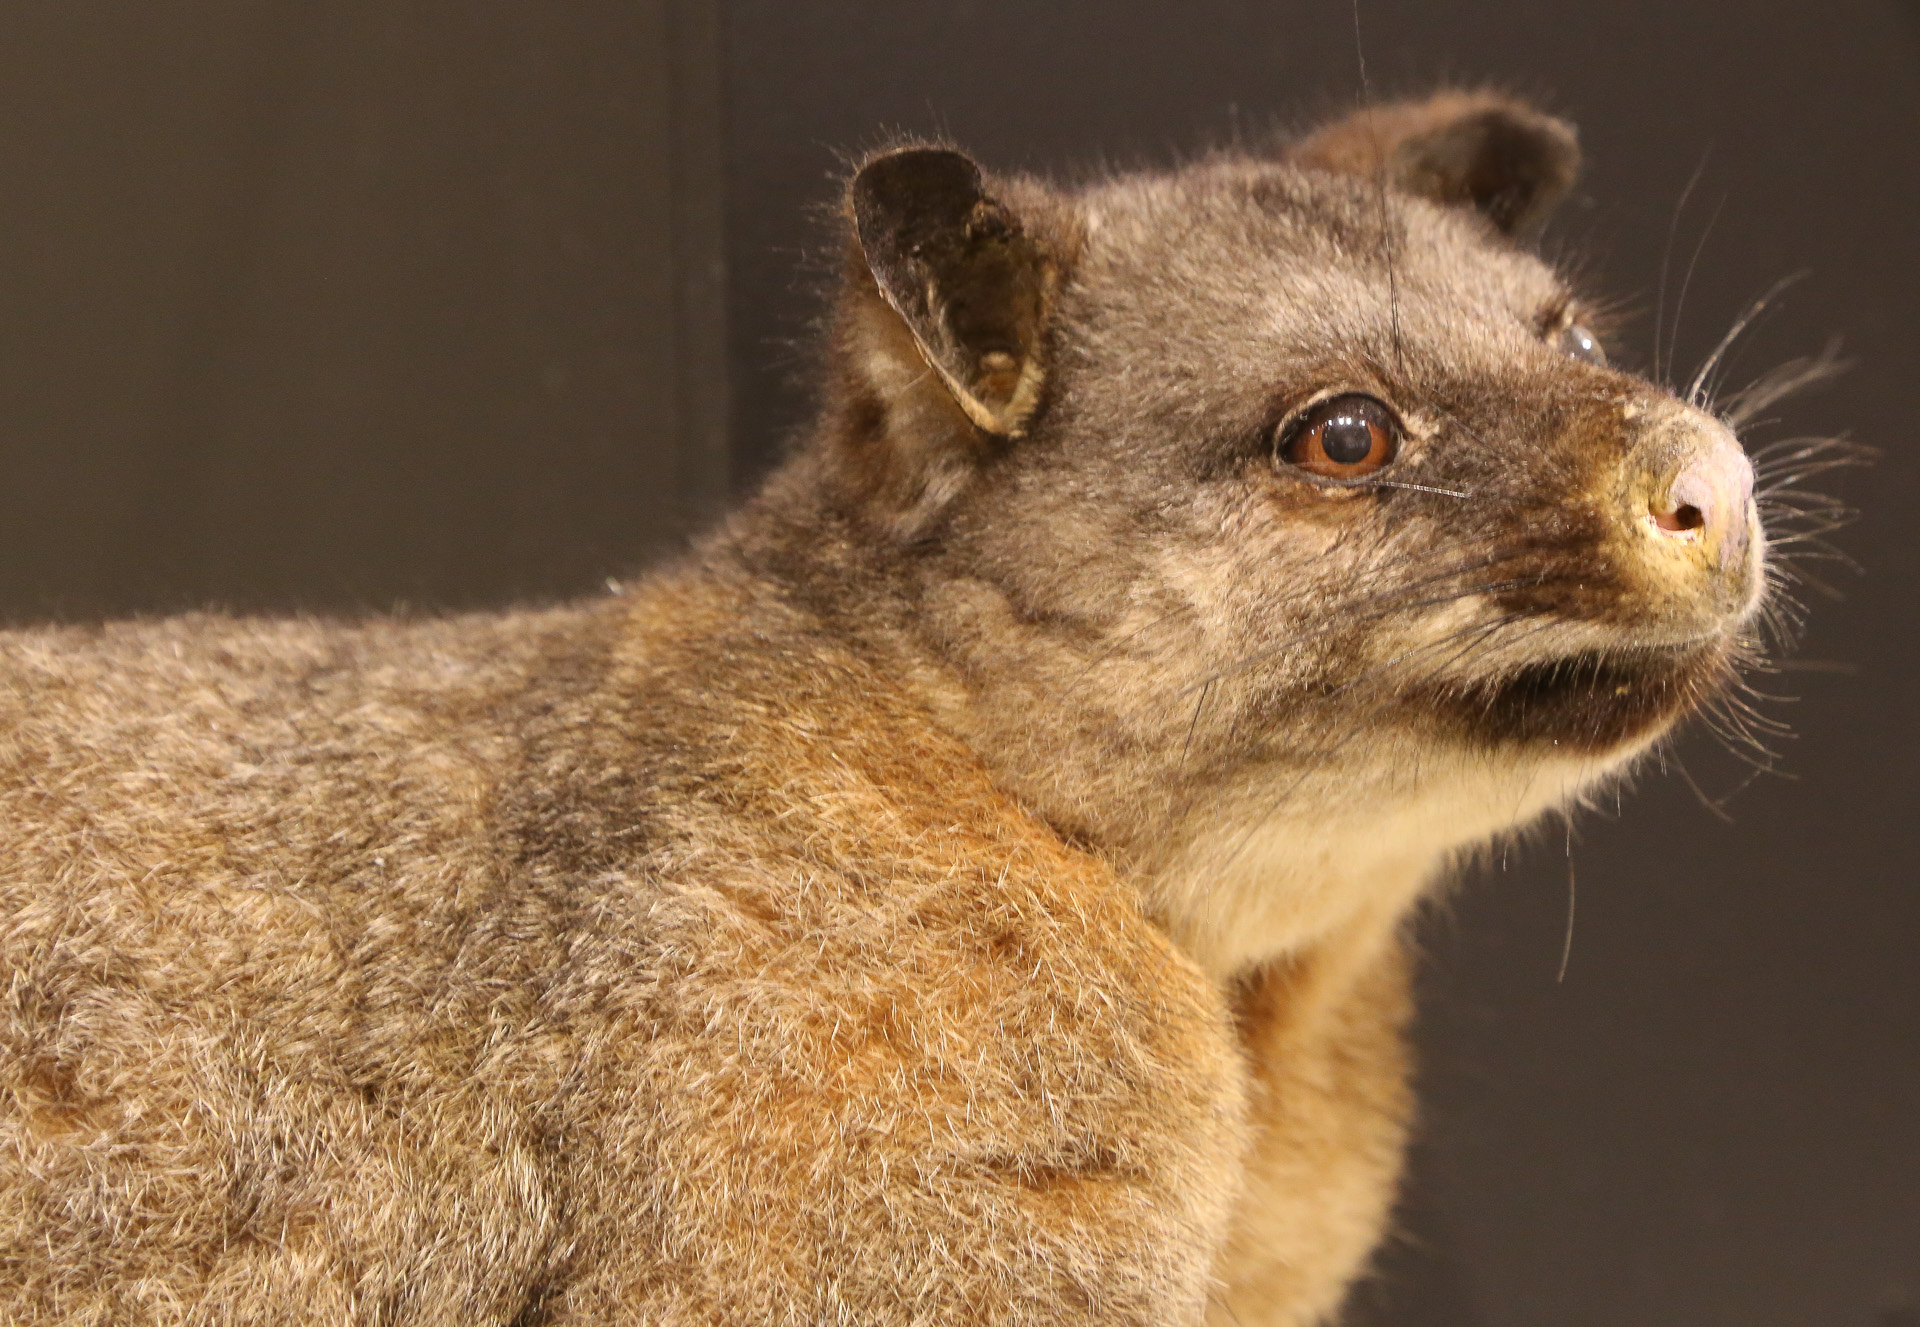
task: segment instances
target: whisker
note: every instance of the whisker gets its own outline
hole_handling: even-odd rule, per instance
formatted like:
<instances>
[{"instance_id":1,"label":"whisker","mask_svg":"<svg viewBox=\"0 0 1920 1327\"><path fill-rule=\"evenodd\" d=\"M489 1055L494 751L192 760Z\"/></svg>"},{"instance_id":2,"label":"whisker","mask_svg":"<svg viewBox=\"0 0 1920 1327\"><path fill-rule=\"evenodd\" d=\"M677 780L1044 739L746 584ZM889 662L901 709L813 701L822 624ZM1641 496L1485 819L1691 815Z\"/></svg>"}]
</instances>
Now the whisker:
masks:
<instances>
[{"instance_id":1,"label":"whisker","mask_svg":"<svg viewBox=\"0 0 1920 1327\"><path fill-rule=\"evenodd\" d=\"M1666 296L1672 253L1677 236L1678 225L1693 191L1697 186L1712 154L1712 149L1710 144L1703 152L1681 193L1671 216L1659 273L1656 300L1656 320L1653 352L1653 368L1656 379L1666 376L1661 368Z\"/></svg>"},{"instance_id":2,"label":"whisker","mask_svg":"<svg viewBox=\"0 0 1920 1327\"><path fill-rule=\"evenodd\" d=\"M1084 666L1074 683L1076 689L1096 667L1124 648L1143 633L1168 621L1184 612L1192 611L1190 605L1183 602L1130 631L1096 655Z\"/></svg>"},{"instance_id":3,"label":"whisker","mask_svg":"<svg viewBox=\"0 0 1920 1327\"><path fill-rule=\"evenodd\" d=\"M1352 0L1353 33L1367 129L1374 155L1374 172L1378 203L1382 252L1387 268L1391 333L1396 370L1405 370L1397 293L1397 268L1386 195L1385 154L1378 135L1373 113L1374 107L1363 44L1359 0Z\"/></svg>"},{"instance_id":4,"label":"whisker","mask_svg":"<svg viewBox=\"0 0 1920 1327\"><path fill-rule=\"evenodd\" d=\"M1212 690L1212 684L1203 687L1196 703L1183 746L1180 764L1184 767L1190 752L1202 711Z\"/></svg>"},{"instance_id":5,"label":"whisker","mask_svg":"<svg viewBox=\"0 0 1920 1327\"><path fill-rule=\"evenodd\" d=\"M1662 373L1663 379L1671 379L1672 359L1677 352L1680 325L1690 285L1700 258L1727 200L1723 193L1696 244L1680 288L1669 341L1667 369Z\"/></svg>"},{"instance_id":6,"label":"whisker","mask_svg":"<svg viewBox=\"0 0 1920 1327\"><path fill-rule=\"evenodd\" d=\"M1841 341L1833 337L1817 354L1790 359L1760 375L1730 398L1720 416L1726 424L1737 432L1750 426L1758 415L1794 393L1837 376L1847 370L1848 364L1840 355Z\"/></svg>"},{"instance_id":7,"label":"whisker","mask_svg":"<svg viewBox=\"0 0 1920 1327\"><path fill-rule=\"evenodd\" d=\"M1370 480L1355 487L1398 489L1421 492L1461 499L1470 499L1475 495L1470 492L1440 487L1389 480Z\"/></svg>"},{"instance_id":8,"label":"whisker","mask_svg":"<svg viewBox=\"0 0 1920 1327\"><path fill-rule=\"evenodd\" d=\"M1778 280L1766 292L1750 303L1745 311L1737 317L1727 332L1706 359L1688 386L1683 398L1691 404L1701 406L1700 394L1714 370L1739 338L1780 295L1810 274L1808 269L1803 269Z\"/></svg>"},{"instance_id":9,"label":"whisker","mask_svg":"<svg viewBox=\"0 0 1920 1327\"><path fill-rule=\"evenodd\" d=\"M1734 819L1721 802L1708 796L1695 779L1691 772L1676 752L1669 752L1664 759L1679 773L1683 781L1705 808L1712 814L1724 822L1730 824L1734 823Z\"/></svg>"},{"instance_id":10,"label":"whisker","mask_svg":"<svg viewBox=\"0 0 1920 1327\"><path fill-rule=\"evenodd\" d=\"M1833 449L1842 449L1859 454L1862 464L1872 459L1876 449L1852 441L1842 436L1809 436L1803 435L1773 441L1757 447L1749 452L1749 457L1757 463L1763 462L1772 463L1790 448L1804 448L1804 452L1796 453L1810 455Z\"/></svg>"},{"instance_id":11,"label":"whisker","mask_svg":"<svg viewBox=\"0 0 1920 1327\"><path fill-rule=\"evenodd\" d=\"M1787 659L1772 661L1772 667L1778 672L1796 672L1853 676L1858 674L1859 666L1852 662L1833 660L1814 660Z\"/></svg>"},{"instance_id":12,"label":"whisker","mask_svg":"<svg viewBox=\"0 0 1920 1327\"><path fill-rule=\"evenodd\" d=\"M1801 468L1783 473L1764 476L1767 481L1756 493L1757 498L1764 500L1773 497L1789 487L1796 487L1806 480L1834 470L1858 467L1862 462L1850 459L1834 459L1825 461L1805 463ZM1840 505L1836 499L1821 497L1822 501Z\"/></svg>"},{"instance_id":13,"label":"whisker","mask_svg":"<svg viewBox=\"0 0 1920 1327\"><path fill-rule=\"evenodd\" d=\"M1576 899L1575 867L1571 849L1572 837L1572 819L1568 816L1566 854L1568 877L1568 899L1563 949L1555 984L1564 982L1569 965L1574 935Z\"/></svg>"}]
</instances>

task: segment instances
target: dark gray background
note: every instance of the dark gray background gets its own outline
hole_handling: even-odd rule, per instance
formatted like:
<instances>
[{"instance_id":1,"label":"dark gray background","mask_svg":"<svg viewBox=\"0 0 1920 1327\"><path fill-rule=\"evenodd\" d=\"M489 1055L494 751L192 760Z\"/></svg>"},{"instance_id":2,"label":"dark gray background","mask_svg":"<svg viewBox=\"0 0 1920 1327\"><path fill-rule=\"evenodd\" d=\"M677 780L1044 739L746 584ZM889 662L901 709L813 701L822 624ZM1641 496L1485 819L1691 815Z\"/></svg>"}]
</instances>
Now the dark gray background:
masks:
<instances>
[{"instance_id":1,"label":"dark gray background","mask_svg":"<svg viewBox=\"0 0 1920 1327\"><path fill-rule=\"evenodd\" d=\"M194 606L360 608L403 602L438 607L574 592L668 542L692 512L717 506L726 488L718 14L710 0L556 0L531 5L422 0L23 0L0 9L0 608L16 617Z\"/></svg>"},{"instance_id":2,"label":"dark gray background","mask_svg":"<svg viewBox=\"0 0 1920 1327\"><path fill-rule=\"evenodd\" d=\"M806 329L835 239L819 220L842 152L896 129L947 132L993 165L1046 168L1168 160L1229 134L1350 100L1358 91L1352 11L1343 0L908 4L554 0L537 6L353 0L311 7L243 0L9 5L0 23L0 491L0 610L16 618L186 606L440 606L579 592L672 544L725 487L748 488L807 410ZM1584 817L1572 853L1579 893L1570 965L1559 982L1569 868L1558 836L1471 880L1428 920L1423 1131L1406 1229L1359 1308L1368 1321L1506 1327L1912 1324L1920 1283L1920 917L1913 618L1920 466L1908 438L1920 301L1920 18L1887 1L1537 5L1361 0L1365 52L1376 92L1487 78L1539 96L1580 123L1591 168L1553 237L1643 312L1625 331L1629 359L1647 362L1662 253L1675 234L1666 322L1697 244L1677 361L1696 362L1747 299L1790 270L1813 271L1746 352L1752 369L1844 333L1859 365L1845 383L1793 406L1778 430L1846 431L1886 448L1877 470L1843 483L1866 514L1841 540L1867 568L1840 603L1817 602L1804 656L1857 670L1789 674L1784 772L1741 791L1720 820L1678 775L1651 770L1617 814ZM1698 738L1680 756L1710 797L1739 785L1744 769Z\"/></svg>"}]
</instances>

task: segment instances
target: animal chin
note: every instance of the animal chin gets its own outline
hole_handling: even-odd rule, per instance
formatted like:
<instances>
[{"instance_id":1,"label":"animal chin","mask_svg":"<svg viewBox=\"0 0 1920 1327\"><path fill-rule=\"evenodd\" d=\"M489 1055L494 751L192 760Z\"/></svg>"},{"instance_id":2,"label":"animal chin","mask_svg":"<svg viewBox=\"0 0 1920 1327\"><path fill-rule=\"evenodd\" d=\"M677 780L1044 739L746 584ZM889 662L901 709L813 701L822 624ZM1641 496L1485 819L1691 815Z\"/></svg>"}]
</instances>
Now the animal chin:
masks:
<instances>
[{"instance_id":1,"label":"animal chin","mask_svg":"<svg viewBox=\"0 0 1920 1327\"><path fill-rule=\"evenodd\" d=\"M1547 744L1580 754L1602 754L1653 736L1716 692L1728 667L1728 646L1718 640L1694 645L1590 650L1524 666L1441 698L1440 711L1465 729L1470 742L1503 746Z\"/></svg>"}]
</instances>

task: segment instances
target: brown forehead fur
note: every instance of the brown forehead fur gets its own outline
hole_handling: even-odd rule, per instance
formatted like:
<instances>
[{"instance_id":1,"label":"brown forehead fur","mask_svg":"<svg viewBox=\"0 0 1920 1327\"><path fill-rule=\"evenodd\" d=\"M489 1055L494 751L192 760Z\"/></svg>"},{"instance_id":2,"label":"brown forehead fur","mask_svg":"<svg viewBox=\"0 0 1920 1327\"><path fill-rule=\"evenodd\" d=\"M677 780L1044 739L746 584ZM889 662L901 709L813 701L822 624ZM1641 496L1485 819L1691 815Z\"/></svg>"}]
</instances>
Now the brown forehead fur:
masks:
<instances>
[{"instance_id":1,"label":"brown forehead fur","mask_svg":"<svg viewBox=\"0 0 1920 1327\"><path fill-rule=\"evenodd\" d=\"M1567 298L1554 274L1479 218L1355 176L1249 153L1067 191L1026 178L990 182L1056 267L1042 391L1020 438L992 437L967 420L858 263L836 308L820 423L788 466L692 556L617 597L549 612L353 625L195 618L0 636L0 1320L12 1323L1168 1323L1311 1324L1332 1315L1386 1222L1408 1119L1400 917L1433 863L1362 897L1314 902L1291 947L1222 974L1174 926L1173 840L1215 807L1251 807L1283 782L1311 804L1321 779L1392 792L1433 753L1495 766L1524 734L1461 728L1458 707L1520 658L1342 691L1400 649L1407 622L1367 611L1462 549L1528 570L1485 596L1577 631L1657 628L1664 613L1601 514L1624 455L1666 416L1634 413L1645 385L1559 354L1546 339ZM1274 466L1275 428L1317 393L1375 393L1409 423L1403 491L1327 495Z\"/></svg>"}]
</instances>

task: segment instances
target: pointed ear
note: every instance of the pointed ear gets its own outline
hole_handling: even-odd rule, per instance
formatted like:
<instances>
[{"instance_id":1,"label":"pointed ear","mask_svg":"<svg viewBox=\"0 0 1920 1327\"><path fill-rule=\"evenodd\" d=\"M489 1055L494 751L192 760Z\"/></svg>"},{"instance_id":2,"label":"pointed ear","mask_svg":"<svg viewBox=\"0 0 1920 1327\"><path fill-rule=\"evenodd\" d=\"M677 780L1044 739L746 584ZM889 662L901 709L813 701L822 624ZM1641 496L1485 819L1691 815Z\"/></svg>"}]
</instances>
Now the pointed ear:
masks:
<instances>
[{"instance_id":1,"label":"pointed ear","mask_svg":"<svg viewBox=\"0 0 1920 1327\"><path fill-rule=\"evenodd\" d=\"M970 420L987 434L1019 437L1039 397L1045 379L1044 336L1057 277L1055 267L1012 210L987 194L979 168L963 154L945 149L918 147L892 151L865 162L852 180L849 195L858 246L882 297L902 320L923 357Z\"/></svg>"},{"instance_id":2,"label":"pointed ear","mask_svg":"<svg viewBox=\"0 0 1920 1327\"><path fill-rule=\"evenodd\" d=\"M1287 160L1305 167L1371 177L1380 172L1390 186L1443 204L1472 206L1505 235L1524 236L1535 231L1576 180L1581 158L1574 127L1513 99L1487 92L1446 92L1422 101L1390 103L1364 109L1307 135L1288 149Z\"/></svg>"}]
</instances>

